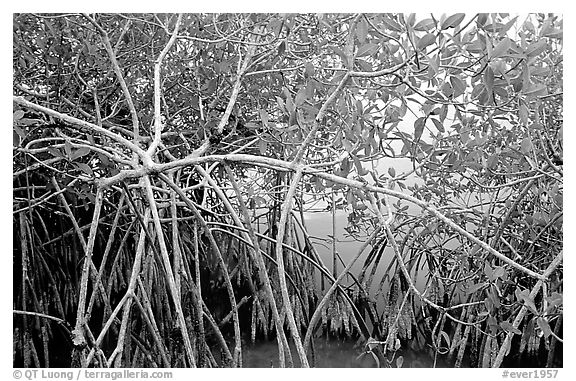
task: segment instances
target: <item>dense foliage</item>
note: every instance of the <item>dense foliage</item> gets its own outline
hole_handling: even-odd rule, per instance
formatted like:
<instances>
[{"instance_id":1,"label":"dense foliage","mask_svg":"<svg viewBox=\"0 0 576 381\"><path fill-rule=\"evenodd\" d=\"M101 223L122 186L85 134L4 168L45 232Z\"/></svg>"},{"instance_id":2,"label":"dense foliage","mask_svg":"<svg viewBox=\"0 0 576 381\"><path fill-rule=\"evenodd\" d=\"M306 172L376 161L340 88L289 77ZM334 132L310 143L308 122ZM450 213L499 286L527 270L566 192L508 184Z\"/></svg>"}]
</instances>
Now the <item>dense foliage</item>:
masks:
<instances>
[{"instance_id":1,"label":"dense foliage","mask_svg":"<svg viewBox=\"0 0 576 381\"><path fill-rule=\"evenodd\" d=\"M13 151L14 291L14 364L18 366L157 366L162 367L241 366L245 340L277 339L280 365L314 365L314 337L321 333L358 339L379 366L402 366L402 354L418 350L457 366L497 367L503 364L562 366L563 88L562 18L556 15L461 14L420 16L404 14L90 14L14 14L13 26L14 147ZM360 251L339 259L335 249L332 269L323 264L306 226L305 214L319 205L332 213L341 208L348 214L347 232L363 242ZM388 254L393 256L383 277L375 270ZM363 265L359 275L348 272L357 260ZM411 171L399 170L395 163L410 162Z\"/></svg>"}]
</instances>

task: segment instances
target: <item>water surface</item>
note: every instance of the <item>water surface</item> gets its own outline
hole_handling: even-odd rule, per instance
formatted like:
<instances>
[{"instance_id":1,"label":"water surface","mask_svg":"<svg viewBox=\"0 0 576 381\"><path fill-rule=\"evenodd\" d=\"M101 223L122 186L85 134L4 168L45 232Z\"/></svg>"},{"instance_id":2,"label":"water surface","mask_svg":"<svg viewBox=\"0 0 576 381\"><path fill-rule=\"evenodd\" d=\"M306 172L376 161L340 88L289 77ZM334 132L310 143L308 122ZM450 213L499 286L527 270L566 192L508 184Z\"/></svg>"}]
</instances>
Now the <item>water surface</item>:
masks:
<instances>
[{"instance_id":1,"label":"water surface","mask_svg":"<svg viewBox=\"0 0 576 381\"><path fill-rule=\"evenodd\" d=\"M355 343L352 341L345 341L318 339L315 343L316 360L315 367L320 368L376 368L377 366L375 361L370 354L365 355L360 358L357 357L364 351L362 347L355 348ZM262 342L247 346L243 350L243 367L248 368L262 368L279 367L278 350L276 341L271 341L267 342ZM413 353L404 354L404 360L403 367L433 367L431 360L424 359L424 356L419 356ZM291 352L295 363L295 367L300 367L300 362L295 347L291 344ZM309 360L311 367L310 357L309 355Z\"/></svg>"}]
</instances>

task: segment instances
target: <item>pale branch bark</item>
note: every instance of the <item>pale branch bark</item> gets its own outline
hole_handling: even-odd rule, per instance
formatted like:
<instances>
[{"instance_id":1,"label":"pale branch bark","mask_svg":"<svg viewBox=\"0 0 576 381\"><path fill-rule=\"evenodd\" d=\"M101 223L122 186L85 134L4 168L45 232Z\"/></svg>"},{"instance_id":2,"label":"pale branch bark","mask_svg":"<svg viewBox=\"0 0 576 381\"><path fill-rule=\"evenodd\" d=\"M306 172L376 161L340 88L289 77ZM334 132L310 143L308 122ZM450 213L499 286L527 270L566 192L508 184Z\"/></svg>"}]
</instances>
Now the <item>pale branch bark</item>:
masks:
<instances>
[{"instance_id":1,"label":"pale branch bark","mask_svg":"<svg viewBox=\"0 0 576 381\"><path fill-rule=\"evenodd\" d=\"M416 287L410 276L408 269L407 269L399 249L392 231L389 225L383 222L383 218L379 218L381 223L384 227L387 237L393 249L399 267L405 279L409 286L411 292L415 294L418 298L426 303L435 309L440 311L444 311L444 308L433 302L424 296Z\"/></svg>"},{"instance_id":2,"label":"pale branch bark","mask_svg":"<svg viewBox=\"0 0 576 381\"><path fill-rule=\"evenodd\" d=\"M279 280L284 307L293 339L303 367L309 367L304 347L301 340L299 330L296 324L292 309L286 281L282 245L278 244L276 247L276 260L278 264L278 272ZM336 88L324 103L315 118L313 127L299 148L292 163L296 165L300 164L303 156L313 139L315 138L328 107L337 97L349 78L349 73L347 72ZM303 175L303 167L299 165L291 181L290 186L285 196L281 208L280 220L277 227L278 229L276 239L278 243L283 243L287 220L292 208L293 199L300 181Z\"/></svg>"},{"instance_id":3,"label":"pale branch bark","mask_svg":"<svg viewBox=\"0 0 576 381\"><path fill-rule=\"evenodd\" d=\"M50 164L54 164L65 159L61 157L56 157L42 161L38 161L39 159L33 156L31 156L34 160L38 160L36 163L32 164L21 170L15 171L13 173L13 178L15 179L19 176L25 173L34 171L40 167L46 167L51 169L52 170L57 171L56 169L50 166Z\"/></svg>"},{"instance_id":4,"label":"pale branch bark","mask_svg":"<svg viewBox=\"0 0 576 381\"><path fill-rule=\"evenodd\" d=\"M136 295L133 299L139 311L143 317L150 332L162 359L165 368L170 368L170 363L163 343L157 325L155 321L154 316L151 310L147 310L139 299ZM144 298L148 298L145 294L145 290L141 282L140 278L138 278L139 286Z\"/></svg>"},{"instance_id":5,"label":"pale branch bark","mask_svg":"<svg viewBox=\"0 0 576 381\"><path fill-rule=\"evenodd\" d=\"M138 116L132 97L125 80L116 56L117 47L113 48L110 42L108 34L96 21L87 14L82 14L89 22L95 26L101 36L107 53L112 64L112 67L119 82L131 115L134 137L134 144L138 145L140 132L139 131L139 121Z\"/></svg>"},{"instance_id":6,"label":"pale branch bark","mask_svg":"<svg viewBox=\"0 0 576 381\"><path fill-rule=\"evenodd\" d=\"M297 65L293 67L284 68L270 69L255 71L246 73L245 76L246 77L252 76L259 75L274 73L283 73L293 71L300 69L306 65L306 61L302 63Z\"/></svg>"},{"instance_id":7,"label":"pale branch bark","mask_svg":"<svg viewBox=\"0 0 576 381\"><path fill-rule=\"evenodd\" d=\"M69 325L67 321L63 319L42 313L35 312L23 310L13 310L12 312L13 314L31 316L38 317L53 321L59 324L62 328L66 330L69 335L71 335L71 333Z\"/></svg>"},{"instance_id":8,"label":"pale branch bark","mask_svg":"<svg viewBox=\"0 0 576 381\"><path fill-rule=\"evenodd\" d=\"M263 283L274 321L277 334L280 367L284 367L285 363L284 352L288 356L289 364L292 365L292 359L289 346L282 326L280 317L265 262L260 254L260 247L258 239L251 223L247 208L245 204L239 187L235 179L234 174L228 165L225 165L225 170L238 199L239 208L243 215L246 224L239 224L239 226L245 226L248 232L249 241L254 251L255 260L258 266L260 277Z\"/></svg>"},{"instance_id":9,"label":"pale branch bark","mask_svg":"<svg viewBox=\"0 0 576 381\"><path fill-rule=\"evenodd\" d=\"M29 283L28 268L30 260L28 253L28 235L27 222L24 211L19 213L20 231L20 242L22 254L21 256L22 276L21 282L22 296L22 308L26 313L28 299L27 284ZM25 340L24 345L24 366L30 366L29 345L30 347L29 333L25 330L24 337ZM24 328L28 326L27 318L27 314L24 314L23 319Z\"/></svg>"},{"instance_id":10,"label":"pale branch bark","mask_svg":"<svg viewBox=\"0 0 576 381\"><path fill-rule=\"evenodd\" d=\"M290 187L281 206L281 211L280 220L277 227L278 229L276 239L278 243L276 246L276 260L278 268L279 284L285 311L287 316L290 329L302 366L308 368L309 366L305 351L300 337L300 333L293 313L286 278L283 254L283 249L281 244L284 240L287 218L290 213L294 196L299 183L302 177L302 171L300 168L294 175L291 181Z\"/></svg>"},{"instance_id":11,"label":"pale branch bark","mask_svg":"<svg viewBox=\"0 0 576 381\"><path fill-rule=\"evenodd\" d=\"M108 137L124 146L126 148L136 153L141 157L145 155L145 151L129 140L104 128L97 125L56 111L29 101L19 96L13 96L13 102L21 106L46 114L69 124L73 127L77 128L81 130L86 130L91 132L95 132L101 135Z\"/></svg>"},{"instance_id":12,"label":"pale branch bark","mask_svg":"<svg viewBox=\"0 0 576 381\"><path fill-rule=\"evenodd\" d=\"M395 332L396 328L398 325L401 315L402 317L402 312L409 297L411 293L410 292L406 292L405 294L402 302L396 313L396 316L391 326L388 327L388 332L387 336L384 340L379 342L379 343L384 345L384 352L386 353L388 349L388 343L391 341L393 332Z\"/></svg>"},{"instance_id":13,"label":"pale branch bark","mask_svg":"<svg viewBox=\"0 0 576 381\"><path fill-rule=\"evenodd\" d=\"M228 121L238 97L242 83L242 79L245 73L256 50L256 46L252 45L248 47L247 52L237 74L235 82L226 108L224 114L221 119L217 127L217 131L220 135L228 123Z\"/></svg>"},{"instance_id":14,"label":"pale branch bark","mask_svg":"<svg viewBox=\"0 0 576 381\"><path fill-rule=\"evenodd\" d=\"M82 231L64 195L64 193L54 177L52 177L51 182L55 189L59 199L72 223L74 231L76 234L84 252L86 261L83 265L87 265L91 268L87 275L91 275L93 286L96 289L100 292L106 309L111 309L107 295L107 293L102 282L97 279L96 275L98 271L91 259L94 242L96 238L96 230L100 223L101 222L99 217L101 210L103 188L98 188L95 200L95 208L93 215L98 214L98 218L91 220L88 243L86 241L82 233ZM89 320L89 316L83 312L83 318L85 321ZM86 308L85 304L82 304L82 309ZM85 294L83 298L87 298Z\"/></svg>"},{"instance_id":15,"label":"pale branch bark","mask_svg":"<svg viewBox=\"0 0 576 381\"><path fill-rule=\"evenodd\" d=\"M91 348L86 358L86 367L90 364L96 352L100 347L102 342L104 339L106 334L115 320L118 314L123 307L127 300L133 296L128 293L126 293L112 312L112 313L104 325L97 338L94 347Z\"/></svg>"},{"instance_id":16,"label":"pale branch bark","mask_svg":"<svg viewBox=\"0 0 576 381\"><path fill-rule=\"evenodd\" d=\"M76 143L71 141L71 139L67 141L71 147L76 148L86 148L94 152L101 154L118 163L130 166L132 162L121 158L101 148L88 144ZM48 147L36 148L32 149L28 148L17 148L16 151L32 155L45 152L50 152L49 148L65 148L65 142L60 144L53 144ZM53 138L52 140L66 140L68 139L62 138ZM38 139L38 141L31 142L27 147L32 144L42 140L43 139ZM59 171L52 167L51 167L55 171Z\"/></svg>"},{"instance_id":17,"label":"pale branch bark","mask_svg":"<svg viewBox=\"0 0 576 381\"><path fill-rule=\"evenodd\" d=\"M126 304L131 303L131 300L134 295L135 287L135 282L133 285L133 281L137 280L139 275L142 258L144 254L146 233L144 227L149 223L150 211L148 208L143 218L143 226L141 229L140 235L137 243L130 281L128 288L122 299L112 312L99 334L99 335L95 343L95 347L91 349L87 357L87 364L89 365L95 353L95 349L99 348L106 334L120 311Z\"/></svg>"},{"instance_id":18,"label":"pale branch bark","mask_svg":"<svg viewBox=\"0 0 576 381\"><path fill-rule=\"evenodd\" d=\"M295 171L314 176L353 188L385 194L408 201L423 208L472 242L477 244L484 250L516 269L536 279L542 279L542 275L535 272L519 264L501 253L492 247L487 243L479 239L440 212L437 208L427 202L420 200L415 197L393 190L346 178L320 171L304 164L291 162L259 156L243 154L233 154L229 155L220 155L206 156L195 158L187 158L174 162L163 164L156 164L151 167L152 171L160 173L167 169L184 166L199 164L207 162L236 162L288 171ZM141 176L144 170L137 170L133 171L126 171L102 181L107 185L121 181L128 178Z\"/></svg>"},{"instance_id":19,"label":"pale branch bark","mask_svg":"<svg viewBox=\"0 0 576 381\"><path fill-rule=\"evenodd\" d=\"M454 317L446 311L453 309L466 306L468 304L462 304L448 308L443 307L435 303L424 296L426 292L422 293L418 290L411 277L403 258L390 226L390 224L393 220L393 215L389 207L390 203L386 199L386 204L389 214L388 219L385 220L380 210L374 197L371 193L367 193L376 215L380 223L384 228L389 242L391 245L399 267L405 279L409 286L410 291L416 295L419 299L435 309L439 311L452 320L457 323L467 325L471 324L462 321ZM477 322L472 324L477 324Z\"/></svg>"},{"instance_id":20,"label":"pale branch bark","mask_svg":"<svg viewBox=\"0 0 576 381\"><path fill-rule=\"evenodd\" d=\"M330 298L334 293L348 273L367 247L372 243L373 239L377 236L380 231L381 227L377 227L367 239L362 244L354 256L336 279L317 306L310 320L304 339L304 348L307 349L310 343L315 330L315 326L321 316L322 310L328 302Z\"/></svg>"},{"instance_id":21,"label":"pale branch bark","mask_svg":"<svg viewBox=\"0 0 576 381\"><path fill-rule=\"evenodd\" d=\"M106 361L107 368L113 367L117 368L122 367L122 357L126 336L131 334L129 325L132 303L134 299L133 291L128 293L131 297L127 299L126 303L124 304L121 322L118 336L116 340L116 346L112 353Z\"/></svg>"},{"instance_id":22,"label":"pale branch bark","mask_svg":"<svg viewBox=\"0 0 576 381\"><path fill-rule=\"evenodd\" d=\"M536 284L532 289L528 297L533 300L545 283L546 279L554 272L563 260L563 251L560 251L544 272L543 278L538 280ZM501 346L497 356L492 365L493 368L499 368L510 347L514 332L508 331L504 341ZM518 329L518 328L528 311L528 306L524 304L515 319L512 325L514 329Z\"/></svg>"},{"instance_id":23,"label":"pale branch bark","mask_svg":"<svg viewBox=\"0 0 576 381\"><path fill-rule=\"evenodd\" d=\"M336 281L329 269L324 266L321 261L318 260L317 254L311 257L286 243L281 243L284 249L297 255L312 265L326 278L331 282ZM362 334L368 337L369 335L368 329L360 313L348 295L341 286L338 286L338 290L350 305L359 323ZM215 222L209 222L208 225L212 225L225 227L229 229L234 229L243 232L247 232L247 230L238 226ZM217 227L210 230L216 230L228 234L249 245L249 242L244 239L244 237L230 232L230 230L222 229ZM275 239L260 233L255 233L259 239L269 241L273 246L278 244ZM264 251L261 248L260 254L269 259L273 264L277 266L276 261ZM296 285L287 274L287 278L294 287ZM357 282L355 283L359 286L362 286Z\"/></svg>"},{"instance_id":24,"label":"pale branch bark","mask_svg":"<svg viewBox=\"0 0 576 381\"><path fill-rule=\"evenodd\" d=\"M327 111L329 106L333 103L344 87L350 77L350 72L346 72L346 73L339 83L338 85L326 100L319 111L314 120L314 124L311 130L301 144L294 158L293 163L300 163L304 154L308 148L310 144L315 137L319 129L322 125L322 121Z\"/></svg>"},{"instance_id":25,"label":"pale branch bark","mask_svg":"<svg viewBox=\"0 0 576 381\"><path fill-rule=\"evenodd\" d=\"M290 171L314 176L353 188L385 194L408 201L423 208L472 242L477 244L484 250L516 269L536 279L543 279L541 275L523 266L504 255L487 243L479 239L440 212L436 207L429 203L404 193L331 174L311 167L305 164L285 161L266 157L244 154L230 154L228 155L215 155L196 157L189 157L169 163L157 164L153 163L147 168L141 168L134 170L125 170L114 176L100 180L100 185L108 186L130 178L140 177L150 172L161 173L168 169L211 162L236 162L270 168L277 170Z\"/></svg>"},{"instance_id":26,"label":"pale branch bark","mask_svg":"<svg viewBox=\"0 0 576 381\"><path fill-rule=\"evenodd\" d=\"M332 248L332 257L333 261L332 266L333 276L337 278L337 255L336 232L336 209L335 192L331 192L331 207L332 229L332 237L331 241L332 245L331 250Z\"/></svg>"},{"instance_id":27,"label":"pale branch bark","mask_svg":"<svg viewBox=\"0 0 576 381\"><path fill-rule=\"evenodd\" d=\"M344 48L344 52L348 62L345 62L345 66L350 70L353 70L354 66L355 57L354 50L354 43L355 33L352 33L355 31L356 25L362 16L362 14L360 13L355 15L349 25L349 31L347 35L346 43Z\"/></svg>"},{"instance_id":28,"label":"pale branch bark","mask_svg":"<svg viewBox=\"0 0 576 381\"><path fill-rule=\"evenodd\" d=\"M35 199L27 200L28 204L27 206L13 211L13 214L15 214L23 212L45 203L52 198L68 191L79 179L74 179L63 188L51 193L49 192ZM79 228L75 230L78 231Z\"/></svg>"},{"instance_id":29,"label":"pale branch bark","mask_svg":"<svg viewBox=\"0 0 576 381\"><path fill-rule=\"evenodd\" d=\"M242 350L241 349L241 334L239 324L238 310L231 281L227 267L221 252L216 241L211 232L206 222L196 207L179 187L171 181L169 177L162 173L158 174L162 181L178 194L194 214L197 220L204 230L210 242L210 245L215 253L221 267L232 310L234 314L235 349L233 358L234 360L234 366L236 366L241 359ZM162 234L159 220L157 230Z\"/></svg>"},{"instance_id":30,"label":"pale branch bark","mask_svg":"<svg viewBox=\"0 0 576 381\"><path fill-rule=\"evenodd\" d=\"M96 116L96 123L98 126L102 126L102 119L100 106L99 102L96 88L93 88L92 91L94 104Z\"/></svg>"},{"instance_id":31,"label":"pale branch bark","mask_svg":"<svg viewBox=\"0 0 576 381\"><path fill-rule=\"evenodd\" d=\"M403 62L391 68L388 68L377 71L372 72L368 72L350 71L349 74L351 77L368 78L373 78L388 75L394 74L395 73L404 67L408 64L408 61L403 61Z\"/></svg>"},{"instance_id":32,"label":"pale branch bark","mask_svg":"<svg viewBox=\"0 0 576 381\"><path fill-rule=\"evenodd\" d=\"M89 234L88 242L86 244L85 242L81 234L80 234L79 238L84 249L84 261L80 284L77 314L76 318L75 331L80 332L84 324L86 318L85 314L86 310L86 300L88 287L88 283L90 276L90 272L93 265L92 256L97 230L99 225L98 223L101 210L103 194L103 189L98 187L96 194L92 223ZM63 195L61 195L64 205L71 214ZM52 177L53 183L57 187L56 181ZM79 229L76 223L76 228L79 233ZM98 287L95 283L94 287Z\"/></svg>"},{"instance_id":33,"label":"pale branch bark","mask_svg":"<svg viewBox=\"0 0 576 381\"><path fill-rule=\"evenodd\" d=\"M154 155L161 141L161 135L163 127L162 123L161 104L161 73L162 63L165 57L176 41L182 18L182 14L179 14L176 21L173 32L169 40L155 61L154 66L154 138L147 150L147 155L152 156Z\"/></svg>"},{"instance_id":34,"label":"pale branch bark","mask_svg":"<svg viewBox=\"0 0 576 381\"><path fill-rule=\"evenodd\" d=\"M170 259L164 238L163 231L160 220L149 177L145 175L142 179L142 191L147 197L152 214L152 219L157 233L157 237L164 266L166 279L168 284L176 312L179 327L181 331L188 360L192 367L196 367L196 365L189 335L180 299L176 285L174 276L171 265Z\"/></svg>"},{"instance_id":35,"label":"pale branch bark","mask_svg":"<svg viewBox=\"0 0 576 381\"><path fill-rule=\"evenodd\" d=\"M532 180L536 180L545 176L545 174L540 174L529 177L521 178L504 184L492 186L484 185L477 182L473 177L462 174L462 178L463 177L475 184L475 185L484 189L497 190L497 189L510 188L517 184L528 181Z\"/></svg>"},{"instance_id":36,"label":"pale branch bark","mask_svg":"<svg viewBox=\"0 0 576 381\"><path fill-rule=\"evenodd\" d=\"M212 178L208 172L201 167L202 166L196 165L195 169L207 182L215 192L217 196L224 205L229 214L232 218L235 224L239 226L243 226L242 222L231 204L228 198L224 192L218 184ZM248 246L252 248L253 246L251 237L245 234L245 237L249 244ZM239 344L237 342L237 352L240 353L242 349L238 346ZM255 262L258 262L254 256L250 258ZM188 205L191 201L188 199L184 201ZM247 253L251 254L253 253L250 249ZM184 194L180 188L180 194ZM236 311L239 306L235 307ZM254 253L255 257L258 253Z\"/></svg>"},{"instance_id":37,"label":"pale branch bark","mask_svg":"<svg viewBox=\"0 0 576 381\"><path fill-rule=\"evenodd\" d=\"M179 295L181 295L181 279L182 275L185 271L185 267L183 265L182 251L180 245L180 238L181 234L178 221L176 197L176 193L170 190L170 212L172 239L172 244L174 260L174 264L176 288ZM177 183L179 179L178 173L173 172L170 174ZM188 274L184 274L186 279Z\"/></svg>"},{"instance_id":38,"label":"pale branch bark","mask_svg":"<svg viewBox=\"0 0 576 381\"><path fill-rule=\"evenodd\" d=\"M113 361L115 361L116 368L121 366L121 359L124 348L124 341L129 328L128 325L133 299L135 299L135 295L137 284L140 274L142 261L144 250L145 237L146 235L144 230L141 234L133 264L127 291L126 294L130 296L126 301L123 307L123 313L121 323L120 331L118 335L117 344L113 352L107 361L109 367L111 366ZM148 222L150 213L150 209L147 209L143 220L143 226L146 226Z\"/></svg>"},{"instance_id":39,"label":"pale branch bark","mask_svg":"<svg viewBox=\"0 0 576 381\"><path fill-rule=\"evenodd\" d=\"M205 360L205 332L202 305L202 301L200 263L200 253L198 231L198 223L194 220L192 225L193 229L193 241L194 263L194 270L196 287L193 287L193 295L195 291L196 297L192 299L198 321L198 332L199 338L196 340L200 341L198 347L199 367L203 367Z\"/></svg>"},{"instance_id":40,"label":"pale branch bark","mask_svg":"<svg viewBox=\"0 0 576 381\"><path fill-rule=\"evenodd\" d=\"M493 237L491 246L495 247L498 243L501 237L504 233L506 227L511 219L512 214L514 213L519 205L529 192L533 185L534 185L537 179L533 178L525 185L515 198L510 207L507 208L506 213L502 219L502 221L498 227Z\"/></svg>"},{"instance_id":41,"label":"pale branch bark","mask_svg":"<svg viewBox=\"0 0 576 381\"><path fill-rule=\"evenodd\" d=\"M123 192L118 203L118 207L116 211L112 225L104 251L102 258L100 262L100 268L95 276L95 280L96 284L102 283L102 279L109 254L112 248L112 245L114 241L116 230L118 227L119 221L122 214L125 197ZM92 312L93 307L96 300L96 291L94 288L91 295L86 312L89 317ZM106 305L105 314L111 313L111 308L109 303L105 303ZM100 224L101 220L98 221Z\"/></svg>"},{"instance_id":42,"label":"pale branch bark","mask_svg":"<svg viewBox=\"0 0 576 381\"><path fill-rule=\"evenodd\" d=\"M479 239L440 212L437 208L427 202L422 201L412 196L385 188L368 184L354 180L347 179L334 175L326 173L315 173L316 176L355 188L362 189L385 194L408 201L421 207L431 213L440 220L465 237L478 245L483 249L514 268L529 275L530 276L537 279L544 279L542 275L535 272L515 262L498 251L485 242Z\"/></svg>"},{"instance_id":43,"label":"pale branch bark","mask_svg":"<svg viewBox=\"0 0 576 381\"><path fill-rule=\"evenodd\" d=\"M206 318L213 330L217 340L219 344L222 349L222 352L226 362L232 364L234 361L233 357L228 347L225 339L217 323L203 300L200 300L203 310L203 314ZM194 289L198 290L201 289L199 285Z\"/></svg>"}]
</instances>

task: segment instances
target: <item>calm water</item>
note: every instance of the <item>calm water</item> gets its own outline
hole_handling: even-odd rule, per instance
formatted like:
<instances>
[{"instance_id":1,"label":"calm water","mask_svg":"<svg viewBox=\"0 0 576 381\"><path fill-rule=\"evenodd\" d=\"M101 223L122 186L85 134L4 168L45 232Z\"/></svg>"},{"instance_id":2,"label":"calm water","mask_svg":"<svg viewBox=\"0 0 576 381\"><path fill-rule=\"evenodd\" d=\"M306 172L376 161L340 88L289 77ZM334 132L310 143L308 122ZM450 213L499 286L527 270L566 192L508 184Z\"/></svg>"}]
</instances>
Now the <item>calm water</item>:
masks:
<instances>
[{"instance_id":1,"label":"calm water","mask_svg":"<svg viewBox=\"0 0 576 381\"><path fill-rule=\"evenodd\" d=\"M315 346L316 352L316 362L315 366L318 368L376 368L376 361L368 354L358 360L358 355L362 352L362 348L354 348L354 342L328 341L322 339L318 339ZM243 367L248 368L262 368L279 367L278 352L276 340L271 342L257 343L252 346L246 346L243 350ZM403 367L432 367L433 365L429 360L425 360L413 354L405 354ZM291 351L296 367L299 367L300 362L295 348L291 344Z\"/></svg>"}]
</instances>

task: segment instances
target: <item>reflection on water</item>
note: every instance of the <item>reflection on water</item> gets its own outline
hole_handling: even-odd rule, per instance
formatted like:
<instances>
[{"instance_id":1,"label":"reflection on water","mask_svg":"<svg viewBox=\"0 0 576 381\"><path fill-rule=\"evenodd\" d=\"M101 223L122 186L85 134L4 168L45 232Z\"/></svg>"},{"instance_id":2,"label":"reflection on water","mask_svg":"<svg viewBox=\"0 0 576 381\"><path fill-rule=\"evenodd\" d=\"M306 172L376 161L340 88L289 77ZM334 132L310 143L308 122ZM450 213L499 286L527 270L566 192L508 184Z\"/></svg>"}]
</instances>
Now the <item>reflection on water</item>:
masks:
<instances>
[{"instance_id":1,"label":"reflection on water","mask_svg":"<svg viewBox=\"0 0 576 381\"><path fill-rule=\"evenodd\" d=\"M345 342L318 340L315 345L316 359L316 367L328 368L337 367L347 368L354 367L375 367L375 361L365 356L361 359L356 359L361 352L360 348L356 349L353 342ZM273 367L279 367L277 341L271 341L269 342L257 343L244 349L244 357L243 366L252 368ZM291 351L296 368L300 366L300 362L295 347L291 344Z\"/></svg>"},{"instance_id":2,"label":"reflection on water","mask_svg":"<svg viewBox=\"0 0 576 381\"><path fill-rule=\"evenodd\" d=\"M357 358L362 352L362 348L354 348L354 342L330 341L319 339L315 343L316 359L315 367L320 368L377 368L376 363L370 354ZM248 346L243 349L243 367L248 368L262 368L279 367L278 350L276 341L263 342ZM413 355L405 355L403 367L433 367L432 363L424 362ZM291 351L293 358L295 367L300 367L300 362L295 347L291 344ZM309 355L309 361L311 366L311 358Z\"/></svg>"}]
</instances>

